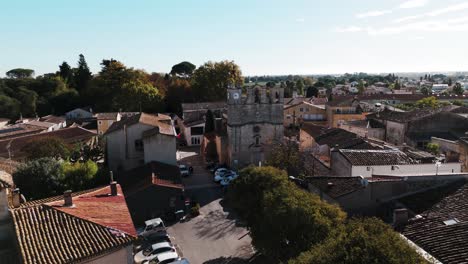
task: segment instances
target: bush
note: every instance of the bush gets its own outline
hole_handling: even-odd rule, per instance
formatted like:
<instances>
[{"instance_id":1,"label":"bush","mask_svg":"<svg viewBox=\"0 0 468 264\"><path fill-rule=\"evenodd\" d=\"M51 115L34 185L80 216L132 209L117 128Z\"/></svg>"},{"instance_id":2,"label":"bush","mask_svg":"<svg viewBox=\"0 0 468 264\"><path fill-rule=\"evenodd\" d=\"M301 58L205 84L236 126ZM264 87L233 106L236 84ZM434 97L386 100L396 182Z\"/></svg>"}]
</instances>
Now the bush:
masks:
<instances>
[{"instance_id":1,"label":"bush","mask_svg":"<svg viewBox=\"0 0 468 264\"><path fill-rule=\"evenodd\" d=\"M60 162L52 158L40 158L26 163L19 166L17 170L13 175L14 183L20 188L22 193L29 199L39 199L60 194L63 193L64 189L62 182L62 171Z\"/></svg>"},{"instance_id":2,"label":"bush","mask_svg":"<svg viewBox=\"0 0 468 264\"><path fill-rule=\"evenodd\" d=\"M191 207L191 211L190 212L192 217L195 217L199 215L200 214L199 209L200 211L200 205L197 203L195 206Z\"/></svg>"},{"instance_id":3,"label":"bush","mask_svg":"<svg viewBox=\"0 0 468 264\"><path fill-rule=\"evenodd\" d=\"M47 157L59 159L59 158L63 159L67 159L70 154L70 148L62 139L53 137L46 137L30 141L21 151L29 153L27 156L28 160L32 160Z\"/></svg>"},{"instance_id":4,"label":"bush","mask_svg":"<svg viewBox=\"0 0 468 264\"><path fill-rule=\"evenodd\" d=\"M76 163L64 162L62 165L62 173L63 171L62 179L62 183L67 189L76 190L80 190L92 187L94 180L95 182L95 177L98 171L97 164L89 160L83 163L78 162Z\"/></svg>"}]
</instances>

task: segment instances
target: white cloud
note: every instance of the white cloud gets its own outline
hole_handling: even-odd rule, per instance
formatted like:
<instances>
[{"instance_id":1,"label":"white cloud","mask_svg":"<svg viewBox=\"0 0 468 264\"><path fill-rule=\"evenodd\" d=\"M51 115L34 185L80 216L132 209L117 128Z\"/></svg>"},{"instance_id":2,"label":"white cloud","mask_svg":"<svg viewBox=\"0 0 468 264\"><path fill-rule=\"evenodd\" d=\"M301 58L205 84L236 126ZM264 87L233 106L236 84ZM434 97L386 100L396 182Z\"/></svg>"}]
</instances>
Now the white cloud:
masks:
<instances>
[{"instance_id":1,"label":"white cloud","mask_svg":"<svg viewBox=\"0 0 468 264\"><path fill-rule=\"evenodd\" d=\"M357 14L356 17L359 18L376 17L381 16L383 15L392 13L392 11L390 10L374 10L376 11L371 11L363 13Z\"/></svg>"},{"instance_id":2,"label":"white cloud","mask_svg":"<svg viewBox=\"0 0 468 264\"><path fill-rule=\"evenodd\" d=\"M404 2L398 7L405 9L413 8L422 7L428 4L429 0L411 0Z\"/></svg>"},{"instance_id":3,"label":"white cloud","mask_svg":"<svg viewBox=\"0 0 468 264\"><path fill-rule=\"evenodd\" d=\"M428 16L437 16L445 14L452 12L462 11L468 9L468 2L458 4L449 6L448 7L433 11L426 14Z\"/></svg>"},{"instance_id":4,"label":"white cloud","mask_svg":"<svg viewBox=\"0 0 468 264\"><path fill-rule=\"evenodd\" d=\"M296 18L295 21L299 23L301 23L305 22L305 19L303 18Z\"/></svg>"},{"instance_id":5,"label":"white cloud","mask_svg":"<svg viewBox=\"0 0 468 264\"><path fill-rule=\"evenodd\" d=\"M416 22L394 26L385 27L379 28L368 28L367 33L374 36L383 35L392 35L404 33L409 32L415 33L422 32L464 32L468 31L468 19L464 17L448 20L431 20Z\"/></svg>"},{"instance_id":6,"label":"white cloud","mask_svg":"<svg viewBox=\"0 0 468 264\"><path fill-rule=\"evenodd\" d=\"M438 9L433 11L418 15L414 15L400 18L393 20L393 22L398 23L407 22L412 20L416 20L421 18L430 17L434 17L454 12L463 11L468 9L468 2L464 2L458 4L452 5L445 8Z\"/></svg>"},{"instance_id":7,"label":"white cloud","mask_svg":"<svg viewBox=\"0 0 468 264\"><path fill-rule=\"evenodd\" d=\"M342 33L355 32L359 32L364 31L364 28L359 27L355 26L349 26L347 27L343 27L335 29L336 32Z\"/></svg>"}]
</instances>

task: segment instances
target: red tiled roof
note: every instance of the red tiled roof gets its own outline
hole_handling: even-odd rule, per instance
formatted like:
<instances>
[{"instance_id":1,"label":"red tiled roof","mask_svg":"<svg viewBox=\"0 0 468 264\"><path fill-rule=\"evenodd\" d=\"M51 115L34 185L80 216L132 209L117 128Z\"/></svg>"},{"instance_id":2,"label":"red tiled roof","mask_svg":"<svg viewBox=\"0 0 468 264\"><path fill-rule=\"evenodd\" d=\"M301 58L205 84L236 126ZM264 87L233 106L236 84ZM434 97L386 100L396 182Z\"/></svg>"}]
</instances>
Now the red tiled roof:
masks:
<instances>
[{"instance_id":1,"label":"red tiled roof","mask_svg":"<svg viewBox=\"0 0 468 264\"><path fill-rule=\"evenodd\" d=\"M159 133L167 135L175 135L173 127L170 123L171 121L171 117L166 115L160 114L154 115L152 114L141 113L131 116L125 116L119 121L112 124L109 128L106 133L107 134L117 131L124 128L124 126L130 126L135 124L140 123L150 126L159 127Z\"/></svg>"},{"instance_id":2,"label":"red tiled roof","mask_svg":"<svg viewBox=\"0 0 468 264\"><path fill-rule=\"evenodd\" d=\"M63 202L56 197L22 204L20 208L11 209L12 216L20 252L23 263L75 263L85 261L127 246L134 241L136 232L120 187L118 186L118 196L108 196L110 187L109 186L81 192L79 195L73 194L74 207L67 208L62 206Z\"/></svg>"},{"instance_id":3,"label":"red tiled roof","mask_svg":"<svg viewBox=\"0 0 468 264\"><path fill-rule=\"evenodd\" d=\"M74 207L63 207L63 200L48 203L47 204L56 209L75 216L101 225L119 230L133 236L138 236L134 226L129 212L126 203L121 187L118 184L117 188L118 192L118 196L110 196L110 186L105 187L73 197L73 201Z\"/></svg>"}]
</instances>

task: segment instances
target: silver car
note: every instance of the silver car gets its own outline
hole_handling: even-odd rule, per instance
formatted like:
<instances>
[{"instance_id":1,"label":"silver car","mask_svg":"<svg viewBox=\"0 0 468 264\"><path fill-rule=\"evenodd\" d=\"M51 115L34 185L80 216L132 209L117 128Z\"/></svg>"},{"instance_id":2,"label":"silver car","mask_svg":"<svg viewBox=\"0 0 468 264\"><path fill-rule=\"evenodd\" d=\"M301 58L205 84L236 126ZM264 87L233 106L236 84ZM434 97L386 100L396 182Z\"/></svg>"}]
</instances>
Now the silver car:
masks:
<instances>
[{"instance_id":1,"label":"silver car","mask_svg":"<svg viewBox=\"0 0 468 264\"><path fill-rule=\"evenodd\" d=\"M156 258L160 255L164 253L176 252L175 247L173 247L171 243L167 242L161 242L159 243L153 244L152 246L135 254L134 259L134 263L140 264L144 262L145 261L150 261Z\"/></svg>"}]
</instances>

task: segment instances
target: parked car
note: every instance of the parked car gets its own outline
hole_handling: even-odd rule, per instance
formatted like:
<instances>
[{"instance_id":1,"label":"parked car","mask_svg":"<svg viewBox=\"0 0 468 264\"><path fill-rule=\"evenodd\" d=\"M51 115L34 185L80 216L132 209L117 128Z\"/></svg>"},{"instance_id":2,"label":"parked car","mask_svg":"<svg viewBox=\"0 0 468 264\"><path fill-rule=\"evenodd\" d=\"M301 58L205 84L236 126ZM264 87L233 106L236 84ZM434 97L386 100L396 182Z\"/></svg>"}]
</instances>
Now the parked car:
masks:
<instances>
[{"instance_id":1,"label":"parked car","mask_svg":"<svg viewBox=\"0 0 468 264\"><path fill-rule=\"evenodd\" d=\"M231 171L226 171L225 173L221 173L217 175L214 176L214 180L215 182L219 182L223 180L224 179L230 178L233 179L237 178L238 176L235 172Z\"/></svg>"},{"instance_id":2,"label":"parked car","mask_svg":"<svg viewBox=\"0 0 468 264\"><path fill-rule=\"evenodd\" d=\"M188 260L184 258L181 259L170 263L171 264L190 264Z\"/></svg>"},{"instance_id":3,"label":"parked car","mask_svg":"<svg viewBox=\"0 0 468 264\"><path fill-rule=\"evenodd\" d=\"M221 186L225 187L228 186L230 185L228 184L230 184L232 180L228 178L226 178L220 181Z\"/></svg>"},{"instance_id":4,"label":"parked car","mask_svg":"<svg viewBox=\"0 0 468 264\"><path fill-rule=\"evenodd\" d=\"M166 231L166 228L162 219L160 218L156 218L154 219L153 219L145 221L145 227L143 231L138 235L143 236L147 236L153 234L153 233L164 232Z\"/></svg>"},{"instance_id":5,"label":"parked car","mask_svg":"<svg viewBox=\"0 0 468 264\"><path fill-rule=\"evenodd\" d=\"M144 250L150 247L154 244L162 242L171 242L170 236L164 231L160 231L162 232L158 232L150 234L146 236L140 236L138 240L134 245L134 252L138 252L139 251Z\"/></svg>"},{"instance_id":6,"label":"parked car","mask_svg":"<svg viewBox=\"0 0 468 264\"><path fill-rule=\"evenodd\" d=\"M140 264L144 262L144 261L148 261L152 260L156 258L161 254L175 252L175 248L171 243L167 242L161 242L159 243L153 244L152 246L135 254L134 259L134 263Z\"/></svg>"},{"instance_id":7,"label":"parked car","mask_svg":"<svg viewBox=\"0 0 468 264\"><path fill-rule=\"evenodd\" d=\"M167 253L162 253L156 256L156 258L152 259L153 260L142 262L145 264L169 264L174 262L180 260L180 259L179 255L175 252L165 252Z\"/></svg>"},{"instance_id":8,"label":"parked car","mask_svg":"<svg viewBox=\"0 0 468 264\"><path fill-rule=\"evenodd\" d=\"M216 170L214 174L215 176L222 175L230 171L226 168L220 168Z\"/></svg>"},{"instance_id":9,"label":"parked car","mask_svg":"<svg viewBox=\"0 0 468 264\"><path fill-rule=\"evenodd\" d=\"M187 166L183 164L181 164L180 166L179 164L180 173L182 177L186 177L190 176L190 172L188 166Z\"/></svg>"}]
</instances>

